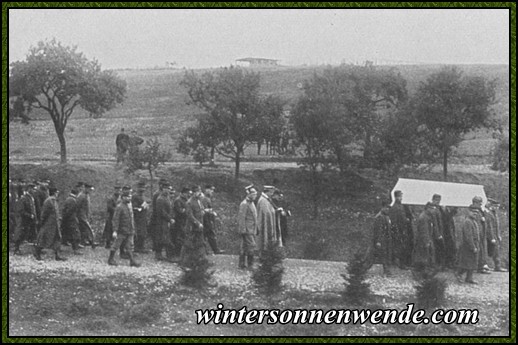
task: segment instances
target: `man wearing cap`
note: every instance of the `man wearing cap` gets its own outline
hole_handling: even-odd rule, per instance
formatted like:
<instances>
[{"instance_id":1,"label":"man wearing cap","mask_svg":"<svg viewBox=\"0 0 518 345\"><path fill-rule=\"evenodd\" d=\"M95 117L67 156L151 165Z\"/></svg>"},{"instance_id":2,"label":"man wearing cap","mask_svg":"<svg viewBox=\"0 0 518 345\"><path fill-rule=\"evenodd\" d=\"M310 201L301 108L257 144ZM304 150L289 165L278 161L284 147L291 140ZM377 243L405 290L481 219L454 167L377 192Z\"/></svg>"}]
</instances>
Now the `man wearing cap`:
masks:
<instances>
[{"instance_id":1,"label":"man wearing cap","mask_svg":"<svg viewBox=\"0 0 518 345\"><path fill-rule=\"evenodd\" d=\"M204 208L203 225L203 230L204 236L209 245L214 253L215 254L222 254L225 252L219 249L217 244L215 231L216 223L215 225L217 215L212 206L212 200L215 190L215 185L206 185L204 192L201 198L201 203Z\"/></svg>"},{"instance_id":2,"label":"man wearing cap","mask_svg":"<svg viewBox=\"0 0 518 345\"><path fill-rule=\"evenodd\" d=\"M438 194L434 194L432 198L431 207L432 220L433 226L434 239L435 255L436 264L440 270L446 268L446 260L445 247L444 232L443 217L440 208L440 204L442 197Z\"/></svg>"},{"instance_id":3,"label":"man wearing cap","mask_svg":"<svg viewBox=\"0 0 518 345\"><path fill-rule=\"evenodd\" d=\"M275 208L272 202L271 198L275 190L275 186L264 186L263 191L257 203L258 243L259 250L261 253L266 250L270 242L274 243L277 245L279 244L276 229L276 221Z\"/></svg>"},{"instance_id":4,"label":"man wearing cap","mask_svg":"<svg viewBox=\"0 0 518 345\"><path fill-rule=\"evenodd\" d=\"M191 190L184 186L181 190L180 195L174 200L173 207L174 215L175 219L175 223L173 227L173 242L174 250L173 255L178 257L181 253L181 249L184 243L185 239L185 230L187 223L187 203L190 196Z\"/></svg>"},{"instance_id":5,"label":"man wearing cap","mask_svg":"<svg viewBox=\"0 0 518 345\"><path fill-rule=\"evenodd\" d=\"M37 261L41 261L42 248L48 248L54 250L55 254L55 260L59 261L63 261L67 260L59 255L62 237L59 221L60 221L59 209L57 200L58 192L55 187L49 187L49 196L42 205L41 216L41 225L40 230L38 233L37 240L34 249L34 255Z\"/></svg>"},{"instance_id":6,"label":"man wearing cap","mask_svg":"<svg viewBox=\"0 0 518 345\"><path fill-rule=\"evenodd\" d=\"M458 252L457 269L455 273L456 277L462 284L462 277L465 272L467 274L464 282L471 284L477 284L473 279L473 271L477 269L478 265L480 248L480 239L479 235L480 219L480 212L478 208L482 206L482 198L478 196L475 196L472 201L472 205L468 209L468 213L462 224L460 234L460 244Z\"/></svg>"},{"instance_id":7,"label":"man wearing cap","mask_svg":"<svg viewBox=\"0 0 518 345\"><path fill-rule=\"evenodd\" d=\"M390 277L392 274L391 268L393 264L394 259L393 232L393 228L389 214L390 208L388 198L382 198L380 202L381 204L381 209L374 218L373 231L373 244L370 255L368 255L369 261L369 267L376 263L381 263L383 266L383 274Z\"/></svg>"},{"instance_id":8,"label":"man wearing cap","mask_svg":"<svg viewBox=\"0 0 518 345\"><path fill-rule=\"evenodd\" d=\"M491 240L488 244L488 248L492 248L488 251L489 257L493 260L494 264L494 271L499 272L506 272L506 270L502 268L501 263L500 255L501 245L502 240L500 228L499 219L497 211L499 207L498 201L488 198L487 209L484 213L485 213L486 217L486 223L490 232L491 236Z\"/></svg>"},{"instance_id":9,"label":"man wearing cap","mask_svg":"<svg viewBox=\"0 0 518 345\"><path fill-rule=\"evenodd\" d=\"M124 244L125 251L130 259L130 266L135 267L139 267L142 265L134 260L133 249L135 229L133 213L131 205L131 192L128 190L123 190L121 194L121 201L117 206L114 213L112 222L114 242L113 241L108 262L109 265L116 266L115 255L117 250Z\"/></svg>"},{"instance_id":10,"label":"man wearing cap","mask_svg":"<svg viewBox=\"0 0 518 345\"><path fill-rule=\"evenodd\" d=\"M435 257L434 224L433 206L431 202L427 202L424 209L417 218L416 227L416 239L413 256L415 273L420 274L428 271L434 269L434 267L436 262Z\"/></svg>"},{"instance_id":11,"label":"man wearing cap","mask_svg":"<svg viewBox=\"0 0 518 345\"><path fill-rule=\"evenodd\" d=\"M81 234L83 244L85 245L88 244L92 246L92 249L95 249L96 245L94 241L94 235L90 223L91 212L90 193L95 188L88 184L84 184L84 190L78 195L77 200L79 229Z\"/></svg>"},{"instance_id":12,"label":"man wearing cap","mask_svg":"<svg viewBox=\"0 0 518 345\"><path fill-rule=\"evenodd\" d=\"M478 266L477 272L483 274L490 274L488 264L488 258L487 245L488 241L491 241L490 232L488 231L488 227L486 223L486 219L484 213L482 209L483 199L479 196L475 196L472 201L472 203L469 207L469 210L474 217L477 225L478 231L478 250L477 254Z\"/></svg>"},{"instance_id":13,"label":"man wearing cap","mask_svg":"<svg viewBox=\"0 0 518 345\"><path fill-rule=\"evenodd\" d=\"M175 223L173 210L171 202L171 194L175 192L173 188L169 183L165 182L163 184L163 189L156 201L156 208L155 212L156 222L155 235L154 233L155 241L154 249L155 251L155 258L160 261L165 259L162 255L162 251L165 247L167 260L173 261L172 236L171 228Z\"/></svg>"},{"instance_id":14,"label":"man wearing cap","mask_svg":"<svg viewBox=\"0 0 518 345\"><path fill-rule=\"evenodd\" d=\"M22 197L21 196L17 205L17 211L20 216L20 221L16 228L14 239L14 255L21 255L20 246L22 242L26 239L30 238L35 231L36 223L37 222L36 215L34 200L31 194L32 190L35 188L35 184L30 183L25 186Z\"/></svg>"},{"instance_id":15,"label":"man wearing cap","mask_svg":"<svg viewBox=\"0 0 518 345\"><path fill-rule=\"evenodd\" d=\"M81 235L79 229L77 214L78 210L77 205L77 200L78 190L74 187L65 201L63 205L62 216L62 221L61 225L63 240L65 242L69 242L72 244L72 248L75 255L79 255L83 254L79 251L79 244L81 240Z\"/></svg>"},{"instance_id":16,"label":"man wearing cap","mask_svg":"<svg viewBox=\"0 0 518 345\"><path fill-rule=\"evenodd\" d=\"M113 239L113 230L112 225L113 215L116 207L120 201L120 196L122 187L118 185L114 185L114 191L113 195L108 198L106 203L107 207L107 211L105 225L103 233L103 237L105 241L105 248L107 249L111 248L111 246Z\"/></svg>"},{"instance_id":17,"label":"man wearing cap","mask_svg":"<svg viewBox=\"0 0 518 345\"><path fill-rule=\"evenodd\" d=\"M394 192L395 200L393 206L388 210L392 228L391 228L393 248L393 257L397 262L400 268L404 269L410 267L412 262L413 244L413 234L410 211L402 204L403 196L402 191L398 190Z\"/></svg>"},{"instance_id":18,"label":"man wearing cap","mask_svg":"<svg viewBox=\"0 0 518 345\"><path fill-rule=\"evenodd\" d=\"M245 188L246 196L239 206L238 219L238 233L241 239L239 262L239 268L253 267L254 259L254 255L256 248L255 237L257 230L257 211L254 202L257 196L257 191L253 185L251 185Z\"/></svg>"},{"instance_id":19,"label":"man wearing cap","mask_svg":"<svg viewBox=\"0 0 518 345\"><path fill-rule=\"evenodd\" d=\"M132 204L135 222L136 231L135 244L135 252L140 253L148 253L145 248L145 243L147 236L147 221L148 203L144 200L145 182L141 180L137 185L137 192L132 197L131 204Z\"/></svg>"},{"instance_id":20,"label":"man wearing cap","mask_svg":"<svg viewBox=\"0 0 518 345\"><path fill-rule=\"evenodd\" d=\"M193 186L191 190L193 193L187 203L186 213L187 215L186 238L182 251L182 262L186 263L193 259L197 260L206 258L207 254L204 241L203 230L204 225L203 224L204 208L201 201L203 194L200 186Z\"/></svg>"}]
</instances>

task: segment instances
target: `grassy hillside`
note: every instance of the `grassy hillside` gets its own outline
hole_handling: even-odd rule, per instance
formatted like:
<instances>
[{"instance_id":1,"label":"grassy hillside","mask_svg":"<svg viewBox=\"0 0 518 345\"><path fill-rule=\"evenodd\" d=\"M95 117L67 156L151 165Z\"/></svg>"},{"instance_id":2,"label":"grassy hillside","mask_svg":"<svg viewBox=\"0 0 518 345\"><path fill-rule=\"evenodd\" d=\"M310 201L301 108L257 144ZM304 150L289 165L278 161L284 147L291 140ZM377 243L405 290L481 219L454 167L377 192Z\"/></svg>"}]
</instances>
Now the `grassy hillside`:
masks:
<instances>
[{"instance_id":1,"label":"grassy hillside","mask_svg":"<svg viewBox=\"0 0 518 345\"><path fill-rule=\"evenodd\" d=\"M67 127L66 135L69 158L78 159L106 159L113 158L115 151L114 139L122 126L128 130L137 130L140 136L146 139L156 137L174 152L179 134L194 121L194 115L200 113L200 109L187 104L188 98L186 91L180 84L184 74L183 70L165 69L161 70L120 70L116 72L128 83L128 93L124 104L107 113L101 119L92 119L82 110L78 109L71 118ZM59 145L53 126L47 114L34 110L30 117L41 120L32 122L27 126L17 122L9 123L9 153L12 158L48 159L53 160L58 158ZM265 94L276 94L293 104L301 93L299 85L316 73L321 72L325 67L281 67L257 70L261 75L261 92ZM497 80L497 102L494 107L496 116L508 122L509 117L508 66L479 65L481 66L461 66L467 75L480 75ZM494 142L489 133L483 131L473 134L468 138L476 140L461 145L458 151L460 155L476 156L478 161L468 163L486 164L488 160L480 159L489 154ZM429 75L437 70L442 66L400 66L399 70L407 82L407 87L410 93L414 92L420 83ZM173 158L176 160L185 159L176 153Z\"/></svg>"}]
</instances>

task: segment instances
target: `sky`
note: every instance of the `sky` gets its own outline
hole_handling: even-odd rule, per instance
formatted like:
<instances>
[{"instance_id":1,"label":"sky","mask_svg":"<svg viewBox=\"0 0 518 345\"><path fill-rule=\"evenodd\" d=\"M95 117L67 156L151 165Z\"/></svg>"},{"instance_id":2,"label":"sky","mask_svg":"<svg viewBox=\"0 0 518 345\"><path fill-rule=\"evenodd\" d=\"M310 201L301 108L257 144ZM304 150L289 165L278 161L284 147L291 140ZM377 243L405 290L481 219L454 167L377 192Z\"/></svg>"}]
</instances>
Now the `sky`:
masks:
<instances>
[{"instance_id":1,"label":"sky","mask_svg":"<svg viewBox=\"0 0 518 345\"><path fill-rule=\"evenodd\" d=\"M105 69L162 67L173 61L177 67L200 68L227 66L234 64L236 59L250 57L278 59L280 64L290 66L324 64L359 63L368 60L383 63L504 64L509 64L509 11L504 9L119 9L8 9L9 38L9 62L24 60L30 48L40 41L54 38L66 45L74 45L90 59L95 57Z\"/></svg>"}]
</instances>

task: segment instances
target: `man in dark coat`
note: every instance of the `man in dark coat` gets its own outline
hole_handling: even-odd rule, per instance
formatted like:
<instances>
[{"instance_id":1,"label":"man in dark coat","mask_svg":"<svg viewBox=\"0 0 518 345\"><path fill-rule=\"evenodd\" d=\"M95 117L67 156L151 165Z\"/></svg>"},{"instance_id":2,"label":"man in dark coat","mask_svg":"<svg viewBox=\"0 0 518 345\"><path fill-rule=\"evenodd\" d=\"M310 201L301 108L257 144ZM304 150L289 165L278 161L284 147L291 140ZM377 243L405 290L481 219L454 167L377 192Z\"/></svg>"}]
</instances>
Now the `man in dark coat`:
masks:
<instances>
[{"instance_id":1,"label":"man in dark coat","mask_svg":"<svg viewBox=\"0 0 518 345\"><path fill-rule=\"evenodd\" d=\"M20 222L17 223L16 228L14 239L14 255L21 255L20 246L23 241L31 237L35 231L37 219L36 214L34 199L30 192L35 188L35 184L30 183L25 186L23 194L20 198L17 204L17 212L19 215Z\"/></svg>"},{"instance_id":2,"label":"man in dark coat","mask_svg":"<svg viewBox=\"0 0 518 345\"><path fill-rule=\"evenodd\" d=\"M148 253L145 248L145 242L147 238L147 225L148 203L144 200L145 182L140 181L137 186L136 193L132 197L131 204L132 204L135 223L136 230L135 243L135 252L140 253Z\"/></svg>"},{"instance_id":3,"label":"man in dark coat","mask_svg":"<svg viewBox=\"0 0 518 345\"><path fill-rule=\"evenodd\" d=\"M281 190L276 189L272 196L272 202L275 208L276 216L276 226L277 236L279 239L279 243L281 247L286 245L288 238L288 217L291 217L291 211L287 207L283 194Z\"/></svg>"},{"instance_id":4,"label":"man in dark coat","mask_svg":"<svg viewBox=\"0 0 518 345\"><path fill-rule=\"evenodd\" d=\"M479 226L479 212L476 207L478 203L482 204L482 198L478 196L474 197L472 206L476 206L468 208L468 214L465 218L460 231L460 245L458 253L458 259L457 266L458 270L454 273L459 281L462 282L462 275L467 272L465 282L471 284L477 284L473 279L473 271L477 269L478 265L478 258L480 249Z\"/></svg>"},{"instance_id":5,"label":"man in dark coat","mask_svg":"<svg viewBox=\"0 0 518 345\"><path fill-rule=\"evenodd\" d=\"M8 201L9 207L9 222L8 237L10 244L13 239L16 227L17 217L16 205L18 201L20 195L18 186L17 182L9 180L9 197Z\"/></svg>"},{"instance_id":6,"label":"man in dark coat","mask_svg":"<svg viewBox=\"0 0 518 345\"><path fill-rule=\"evenodd\" d=\"M432 220L433 226L434 236L435 258L436 264L438 268L442 270L446 267L446 257L445 248L444 233L443 216L442 216L440 203L442 198L440 194L434 194L432 198L431 207Z\"/></svg>"},{"instance_id":7,"label":"man in dark coat","mask_svg":"<svg viewBox=\"0 0 518 345\"><path fill-rule=\"evenodd\" d=\"M41 254L43 248L48 248L54 250L55 254L55 260L60 261L64 261L67 259L60 256L59 253L61 245L62 237L60 225L60 217L58 204L57 200L58 192L55 187L49 187L49 196L42 205L41 216L41 225L36 241L34 254L35 258L40 261L42 260Z\"/></svg>"},{"instance_id":8,"label":"man in dark coat","mask_svg":"<svg viewBox=\"0 0 518 345\"><path fill-rule=\"evenodd\" d=\"M473 202L469 207L469 209L475 217L477 224L479 234L478 267L477 272L483 274L490 274L488 264L488 244L491 240L491 234L487 227L486 220L482 206L483 201L481 197L477 196L478 197L473 198Z\"/></svg>"},{"instance_id":9,"label":"man in dark coat","mask_svg":"<svg viewBox=\"0 0 518 345\"><path fill-rule=\"evenodd\" d=\"M441 207L440 210L441 211L444 234L445 256L445 263L446 267L452 269L456 267L455 262L457 258L457 254L456 253L457 249L456 242L457 244L454 217L457 213L457 208L453 207Z\"/></svg>"},{"instance_id":10,"label":"man in dark coat","mask_svg":"<svg viewBox=\"0 0 518 345\"><path fill-rule=\"evenodd\" d=\"M184 264L189 262L191 260L202 260L206 258L207 253L205 247L203 231L204 226L203 222L205 210L202 204L201 199L204 197L200 186L194 186L192 189L193 194L189 199L187 203L186 214L187 212L186 239L182 251L182 257L181 259Z\"/></svg>"},{"instance_id":11,"label":"man in dark coat","mask_svg":"<svg viewBox=\"0 0 518 345\"><path fill-rule=\"evenodd\" d=\"M105 225L103 233L103 237L105 241L105 248L107 249L111 248L111 245L113 241L113 231L112 224L113 216L116 207L120 201L120 196L122 187L117 184L114 188L114 192L112 196L107 199L107 211Z\"/></svg>"},{"instance_id":12,"label":"man in dark coat","mask_svg":"<svg viewBox=\"0 0 518 345\"><path fill-rule=\"evenodd\" d=\"M97 245L94 240L94 234L90 224L91 212L90 194L94 189L94 187L85 183L83 192L80 193L77 198L78 215L79 229L81 234L83 245L91 245L94 250Z\"/></svg>"},{"instance_id":13,"label":"man in dark coat","mask_svg":"<svg viewBox=\"0 0 518 345\"><path fill-rule=\"evenodd\" d=\"M77 196L78 192L76 188L73 188L65 201L63 205L62 216L61 228L62 230L63 242L71 242L74 254L79 255L83 254L79 250L79 246L81 239L81 235L79 229L77 214L78 210L77 205Z\"/></svg>"},{"instance_id":14,"label":"man in dark coat","mask_svg":"<svg viewBox=\"0 0 518 345\"><path fill-rule=\"evenodd\" d=\"M414 263L414 267L418 273L432 269L435 265L435 246L434 235L433 205L428 202L424 209L418 217L416 227L416 239L413 258Z\"/></svg>"},{"instance_id":15,"label":"man in dark coat","mask_svg":"<svg viewBox=\"0 0 518 345\"><path fill-rule=\"evenodd\" d=\"M190 196L190 188L184 187L181 191L179 196L174 200L173 207L175 222L173 229L173 235L174 255L177 256L181 254L181 249L185 240L185 230L187 223L187 202Z\"/></svg>"},{"instance_id":16,"label":"man in dark coat","mask_svg":"<svg viewBox=\"0 0 518 345\"><path fill-rule=\"evenodd\" d=\"M130 141L130 137L125 133L124 128L121 128L121 132L117 135L116 140L117 159L117 163L119 163L124 161L129 147Z\"/></svg>"},{"instance_id":17,"label":"man in dark coat","mask_svg":"<svg viewBox=\"0 0 518 345\"><path fill-rule=\"evenodd\" d=\"M380 263L383 265L384 275L391 276L392 272L391 268L394 262L394 244L393 227L390 216L390 208L388 199L381 199L381 209L375 217L373 227L373 256L372 263Z\"/></svg>"},{"instance_id":18,"label":"man in dark coat","mask_svg":"<svg viewBox=\"0 0 518 345\"><path fill-rule=\"evenodd\" d=\"M139 267L142 265L135 260L133 254L133 249L135 229L133 213L131 205L131 192L125 189L121 194L121 201L117 206L114 213L112 223L114 240L111 247L108 262L109 265L114 266L118 265L115 259L116 252L124 243L125 250L130 261L130 266L135 267Z\"/></svg>"},{"instance_id":19,"label":"man in dark coat","mask_svg":"<svg viewBox=\"0 0 518 345\"><path fill-rule=\"evenodd\" d=\"M206 185L204 192L200 200L203 207L204 207L203 230L204 235L205 239L208 243L214 254L222 254L225 252L218 248L215 229L216 229L216 219L217 215L213 208L211 199L213 198L215 190L215 186L211 185Z\"/></svg>"},{"instance_id":20,"label":"man in dark coat","mask_svg":"<svg viewBox=\"0 0 518 345\"><path fill-rule=\"evenodd\" d=\"M486 216L486 222L491 233L492 242L488 244L488 248L492 248L488 251L489 257L493 260L494 264L494 271L499 272L507 272L501 265L500 253L501 249L501 244L502 240L500 227L498 214L497 211L500 205L493 199L488 199L487 209Z\"/></svg>"},{"instance_id":21,"label":"man in dark coat","mask_svg":"<svg viewBox=\"0 0 518 345\"><path fill-rule=\"evenodd\" d=\"M391 228L394 259L401 268L405 269L411 266L412 261L413 245L414 239L412 225L411 213L409 209L402 204L403 194L400 190L394 192L395 200L394 205L388 210L392 228Z\"/></svg>"},{"instance_id":22,"label":"man in dark coat","mask_svg":"<svg viewBox=\"0 0 518 345\"><path fill-rule=\"evenodd\" d=\"M156 219L156 224L154 238L155 236L155 258L160 261L165 259L162 255L162 251L165 247L167 260L173 260L172 255L172 248L173 244L171 227L175 224L173 209L171 202L171 193L174 193L174 189L168 183L164 183L162 192L158 197L156 201L156 208L154 212Z\"/></svg>"},{"instance_id":23,"label":"man in dark coat","mask_svg":"<svg viewBox=\"0 0 518 345\"><path fill-rule=\"evenodd\" d=\"M169 185L165 179L160 179L158 183L158 190L153 193L151 204L151 213L150 218L148 224L148 233L151 237L153 242L153 250L156 254L157 250L157 246L159 245L159 239L156 235L158 232L157 228L158 228L157 224L158 224L157 220L156 211L156 202L158 198L162 193L165 185ZM156 257L157 260L163 260L163 257L161 255Z\"/></svg>"}]
</instances>

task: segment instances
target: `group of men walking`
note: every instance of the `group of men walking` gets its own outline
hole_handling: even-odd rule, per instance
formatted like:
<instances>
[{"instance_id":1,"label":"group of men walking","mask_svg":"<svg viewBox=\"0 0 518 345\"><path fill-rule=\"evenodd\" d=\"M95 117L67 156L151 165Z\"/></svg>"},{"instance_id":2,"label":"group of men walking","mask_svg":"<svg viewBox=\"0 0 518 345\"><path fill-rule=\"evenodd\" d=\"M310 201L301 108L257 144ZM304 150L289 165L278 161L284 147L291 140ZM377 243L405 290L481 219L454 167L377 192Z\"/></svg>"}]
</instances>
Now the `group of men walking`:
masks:
<instances>
[{"instance_id":1,"label":"group of men walking","mask_svg":"<svg viewBox=\"0 0 518 345\"><path fill-rule=\"evenodd\" d=\"M466 274L465 282L471 284L477 284L473 279L473 271L483 274L490 274L489 262L491 258L494 262L494 271L504 271L501 265L500 256L501 235L497 212L498 206L496 201L489 199L486 208L482 207L483 199L478 196L473 197L472 203L467 209L467 215L461 219L459 232L455 230L454 217L459 209L452 207L444 207L440 205L441 196L437 194L433 195L432 201L427 203L415 221L415 223L409 205L402 205L403 195L402 191L394 191L395 202L390 208L388 200L382 200L382 208L375 218L373 236L373 249L369 254L371 264L377 262L383 264L385 275L392 276L392 267L397 266L403 269L412 268L418 273L423 273L449 269L453 270L459 282L463 282L463 275Z\"/></svg>"}]
</instances>

